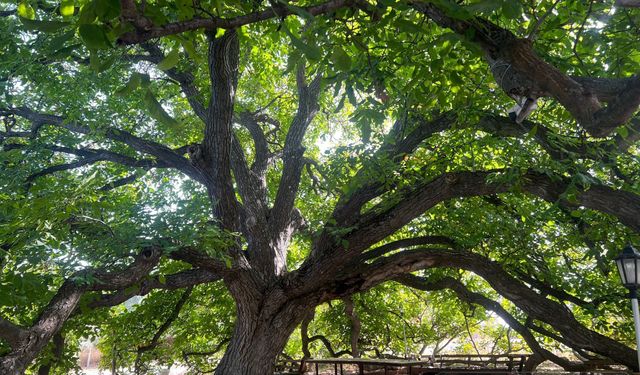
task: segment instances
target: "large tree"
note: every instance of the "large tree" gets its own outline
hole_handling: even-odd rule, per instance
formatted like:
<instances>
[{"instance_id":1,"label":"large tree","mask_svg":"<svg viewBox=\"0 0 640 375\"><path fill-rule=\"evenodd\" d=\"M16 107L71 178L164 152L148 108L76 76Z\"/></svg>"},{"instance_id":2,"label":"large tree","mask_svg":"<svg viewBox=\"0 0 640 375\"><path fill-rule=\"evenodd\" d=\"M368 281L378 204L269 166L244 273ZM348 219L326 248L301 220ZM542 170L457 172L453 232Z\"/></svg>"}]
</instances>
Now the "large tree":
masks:
<instances>
[{"instance_id":1,"label":"large tree","mask_svg":"<svg viewBox=\"0 0 640 375\"><path fill-rule=\"evenodd\" d=\"M0 231L0 350L0 373L20 374L37 358L41 373L48 373L65 344L63 332L92 326L100 310L161 290L176 292L156 303L170 305L152 337L138 347L135 367L139 370L142 353L156 349L162 336L193 298L224 298L219 289L203 287L221 282L235 303L235 324L216 374L270 374L291 333L322 303L351 296L392 280L420 290L451 289L463 301L483 306L502 317L541 359L549 359L570 370L581 367L551 352L539 339L549 337L579 352L599 355L637 370L636 358L619 318L625 315L609 261L624 242L637 240L640 229L637 146L640 123L634 116L640 102L638 11L595 1L387 1L333 0L322 2L76 0L72 1L27 1L3 6L0 67L2 129ZM487 296L467 288L459 277L426 278L434 267L472 272L512 304L510 311ZM526 110L510 119L506 112L514 99ZM536 100L541 106L527 120L523 118Z\"/></svg>"}]
</instances>

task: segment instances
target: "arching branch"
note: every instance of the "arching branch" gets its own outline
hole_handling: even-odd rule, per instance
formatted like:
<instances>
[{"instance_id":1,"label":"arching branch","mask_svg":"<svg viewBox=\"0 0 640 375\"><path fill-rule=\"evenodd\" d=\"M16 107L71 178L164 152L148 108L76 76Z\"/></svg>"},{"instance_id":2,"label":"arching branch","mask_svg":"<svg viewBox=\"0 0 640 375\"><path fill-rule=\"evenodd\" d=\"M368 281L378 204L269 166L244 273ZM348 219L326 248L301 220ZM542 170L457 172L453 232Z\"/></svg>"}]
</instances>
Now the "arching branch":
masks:
<instances>
[{"instance_id":1,"label":"arching branch","mask_svg":"<svg viewBox=\"0 0 640 375\"><path fill-rule=\"evenodd\" d=\"M150 278L146 278L133 286L123 289L121 289L109 294L99 294L87 303L87 307L92 308L110 307L118 305L135 296L144 296L154 290L174 290L193 287L193 286L217 281L222 279L220 275L209 270L195 268L168 275L164 277L162 281L158 275Z\"/></svg>"},{"instance_id":2,"label":"arching branch","mask_svg":"<svg viewBox=\"0 0 640 375\"><path fill-rule=\"evenodd\" d=\"M471 41L477 43L483 51L498 84L511 98L535 98L551 96L567 109L584 129L595 137L603 137L609 135L619 126L629 121L640 105L640 76L629 78L614 97L607 92L601 94L595 86L587 87L575 79L565 74L539 57L534 50L530 40L518 38L511 32L479 17L472 17L462 20L452 18L443 10L433 3L412 2L411 6L431 19L440 26L450 29L459 34L470 37ZM606 107L601 106L603 102L609 103Z\"/></svg>"},{"instance_id":3,"label":"arching branch","mask_svg":"<svg viewBox=\"0 0 640 375\"><path fill-rule=\"evenodd\" d=\"M335 351L331 343L327 338L326 336L318 334L313 336L309 338L309 343L311 343L315 341L321 341L329 353L330 357L336 358L345 355L352 355L352 352L348 350Z\"/></svg>"},{"instance_id":4,"label":"arching branch","mask_svg":"<svg viewBox=\"0 0 640 375\"><path fill-rule=\"evenodd\" d=\"M208 351L183 351L182 356L184 363L191 368L195 368L195 365L191 363L190 357L194 356L203 357L211 356L217 353L225 347L229 343L230 339L228 337L221 340L212 350ZM206 372L211 372L210 370ZM202 370L199 371L203 372Z\"/></svg>"},{"instance_id":5,"label":"arching branch","mask_svg":"<svg viewBox=\"0 0 640 375\"><path fill-rule=\"evenodd\" d=\"M427 291L450 289L454 291L460 300L470 303L480 305L486 309L494 312L501 318L513 329L519 333L533 352L539 354L546 360L550 360L568 371L576 371L583 370L586 368L556 355L541 346L533 334L525 326L506 310L497 302L490 299L479 293L473 292L468 289L459 281L450 277L446 277L434 282L428 280L411 274L406 274L395 279L395 281L412 288Z\"/></svg>"},{"instance_id":6,"label":"arching branch","mask_svg":"<svg viewBox=\"0 0 640 375\"><path fill-rule=\"evenodd\" d=\"M634 351L620 343L585 327L577 321L570 310L564 305L537 293L509 274L497 263L477 254L463 250L437 249L417 249L402 251L376 260L365 265L357 261L353 263L348 262L336 273L337 277L327 290L322 291L323 298L332 299L368 289L386 281L417 270L439 267L455 268L470 271L485 279L494 290L511 301L520 309L534 319L547 323L560 333L572 347L597 353L632 368L637 366Z\"/></svg>"},{"instance_id":7,"label":"arching branch","mask_svg":"<svg viewBox=\"0 0 640 375\"><path fill-rule=\"evenodd\" d=\"M492 172L462 172L445 174L426 183L413 186L398 195L398 203L389 207L383 203L373 208L368 214L363 216L358 225L358 229L343 238L349 242L349 250L360 251L383 239L400 228L413 219L438 203L456 197L464 197L488 195L508 192L516 185L525 192L551 202L555 202L572 207L582 206L608 214L618 218L623 223L636 231L640 231L640 220L636 214L640 209L640 196L629 192L618 190L602 185L593 185L587 190L578 192L574 201L569 202L562 196L571 185L570 181L559 176L551 176L530 171L521 175L517 182L490 183L488 179Z\"/></svg>"},{"instance_id":8,"label":"arching branch","mask_svg":"<svg viewBox=\"0 0 640 375\"><path fill-rule=\"evenodd\" d=\"M283 8L281 14L276 12L272 7L263 11L251 13L232 18L221 18L217 17L203 18L196 18L185 21L171 23L159 26L154 26L150 27L146 25L141 29L123 34L119 37L118 42L122 44L136 44L161 37L199 29L214 30L218 28L227 29L234 29L244 25L250 24L278 17L287 16L296 13L292 8ZM355 4L354 0L331 0L320 4L303 8L306 13L313 15L318 15L327 13Z\"/></svg>"},{"instance_id":9,"label":"arching branch","mask_svg":"<svg viewBox=\"0 0 640 375\"><path fill-rule=\"evenodd\" d=\"M118 142L124 143L136 151L156 157L158 161L167 167L175 168L197 181L202 181L201 175L188 160L171 149L161 144L138 137L129 132L111 127L106 127L103 133L106 138ZM64 117L60 116L37 112L25 107L16 107L18 108L0 109L0 115L5 115L10 114L22 117L28 121L32 122L33 126L39 128L44 125L50 125L66 129L74 133L85 135L90 135L94 133L93 129L87 126L74 121L70 121ZM115 160L117 155L115 153L108 156ZM119 155L118 160L122 161Z\"/></svg>"},{"instance_id":10,"label":"arching branch","mask_svg":"<svg viewBox=\"0 0 640 375\"><path fill-rule=\"evenodd\" d=\"M32 326L23 330L19 341L13 343L11 352L0 358L0 373L11 375L21 374L31 362L42 350L54 335L58 333L76 308L83 294L90 291L111 290L118 290L129 286L137 282L148 274L158 264L162 251L158 248L152 247L143 249L130 266L120 271L109 272L99 269L91 269L77 272L67 279L62 285L46 307L42 310Z\"/></svg>"}]
</instances>

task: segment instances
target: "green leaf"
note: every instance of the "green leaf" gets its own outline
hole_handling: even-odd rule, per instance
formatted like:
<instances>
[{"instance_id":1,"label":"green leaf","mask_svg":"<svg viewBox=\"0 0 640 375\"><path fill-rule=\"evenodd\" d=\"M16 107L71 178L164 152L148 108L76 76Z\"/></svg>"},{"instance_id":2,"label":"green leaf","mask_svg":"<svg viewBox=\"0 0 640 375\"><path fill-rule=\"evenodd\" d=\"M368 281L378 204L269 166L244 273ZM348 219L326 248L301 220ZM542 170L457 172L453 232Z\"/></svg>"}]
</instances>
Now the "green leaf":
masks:
<instances>
[{"instance_id":1,"label":"green leaf","mask_svg":"<svg viewBox=\"0 0 640 375\"><path fill-rule=\"evenodd\" d=\"M305 9L300 7L296 6L280 1L279 2L284 4L291 12L297 15L310 21L314 19L314 16Z\"/></svg>"},{"instance_id":2,"label":"green leaf","mask_svg":"<svg viewBox=\"0 0 640 375\"><path fill-rule=\"evenodd\" d=\"M96 50L92 49L90 51L90 66L96 73L100 73L106 70L111 67L114 61L114 56L111 56L106 59L101 61Z\"/></svg>"},{"instance_id":3,"label":"green leaf","mask_svg":"<svg viewBox=\"0 0 640 375\"><path fill-rule=\"evenodd\" d=\"M179 126L180 124L166 112L162 106L157 100L155 96L149 88L144 98L144 102L146 106L147 111L152 118L161 123L170 127L174 128Z\"/></svg>"},{"instance_id":4,"label":"green leaf","mask_svg":"<svg viewBox=\"0 0 640 375\"><path fill-rule=\"evenodd\" d=\"M70 40L74 37L75 33L75 29L66 32L57 36L52 39L50 43L50 48L55 51L56 51L60 49L64 46L64 43Z\"/></svg>"},{"instance_id":5,"label":"green leaf","mask_svg":"<svg viewBox=\"0 0 640 375\"><path fill-rule=\"evenodd\" d=\"M449 16L461 20L467 20L473 17L472 13L471 13L464 7L454 1L448 0L439 0L435 3Z\"/></svg>"},{"instance_id":6,"label":"green leaf","mask_svg":"<svg viewBox=\"0 0 640 375\"><path fill-rule=\"evenodd\" d=\"M87 3L82 7L80 11L79 22L81 24L90 24L94 22L97 16L96 17L95 5L93 1Z\"/></svg>"},{"instance_id":7,"label":"green leaf","mask_svg":"<svg viewBox=\"0 0 640 375\"><path fill-rule=\"evenodd\" d=\"M84 24L79 26L79 33L85 45L90 49L106 49L112 47L110 42L105 31L102 26L91 24Z\"/></svg>"},{"instance_id":8,"label":"green leaf","mask_svg":"<svg viewBox=\"0 0 640 375\"><path fill-rule=\"evenodd\" d=\"M82 44L77 43L79 44L73 44L69 46L58 49L53 53L49 56L52 60L58 60L66 57L70 55L73 51L82 46Z\"/></svg>"},{"instance_id":9,"label":"green leaf","mask_svg":"<svg viewBox=\"0 0 640 375\"><path fill-rule=\"evenodd\" d=\"M214 8L217 16L220 17L221 11L222 13L222 1L220 0L213 0Z\"/></svg>"},{"instance_id":10,"label":"green leaf","mask_svg":"<svg viewBox=\"0 0 640 375\"><path fill-rule=\"evenodd\" d=\"M140 87L144 87L148 86L149 80L149 76L145 74L134 72L125 86L116 92L116 95L123 96L127 95L131 93L135 90Z\"/></svg>"},{"instance_id":11,"label":"green leaf","mask_svg":"<svg viewBox=\"0 0 640 375\"><path fill-rule=\"evenodd\" d=\"M290 38L293 45L298 49L311 61L317 61L321 59L322 55L322 51L318 46L313 43L306 43L297 37L287 28L283 26L283 29Z\"/></svg>"},{"instance_id":12,"label":"green leaf","mask_svg":"<svg viewBox=\"0 0 640 375\"><path fill-rule=\"evenodd\" d=\"M183 48L186 52L190 58L195 60L198 58L198 54L194 44L191 40L185 39L181 39L181 44Z\"/></svg>"},{"instance_id":13,"label":"green leaf","mask_svg":"<svg viewBox=\"0 0 640 375\"><path fill-rule=\"evenodd\" d=\"M332 51L331 59L333 63L339 70L344 71L350 71L352 63L350 56L346 53L344 49L338 46L334 48L333 53Z\"/></svg>"},{"instance_id":14,"label":"green leaf","mask_svg":"<svg viewBox=\"0 0 640 375\"><path fill-rule=\"evenodd\" d=\"M68 17L73 16L75 9L75 1L73 0L62 0L59 9L60 14L64 17Z\"/></svg>"},{"instance_id":15,"label":"green leaf","mask_svg":"<svg viewBox=\"0 0 640 375\"><path fill-rule=\"evenodd\" d=\"M174 47L166 56L164 59L157 64L157 68L164 71L172 68L176 66L179 61L179 49Z\"/></svg>"},{"instance_id":16,"label":"green leaf","mask_svg":"<svg viewBox=\"0 0 640 375\"><path fill-rule=\"evenodd\" d=\"M120 2L119 0L94 0L95 8L95 14L100 20L107 21L118 17L121 11Z\"/></svg>"},{"instance_id":17,"label":"green leaf","mask_svg":"<svg viewBox=\"0 0 640 375\"><path fill-rule=\"evenodd\" d=\"M507 0L503 0L502 8L502 12L505 17L512 19L516 19L521 17L523 12L521 3L519 1Z\"/></svg>"},{"instance_id":18,"label":"green leaf","mask_svg":"<svg viewBox=\"0 0 640 375\"><path fill-rule=\"evenodd\" d=\"M44 32L48 33L52 33L57 31L69 25L68 22L57 21L39 20L34 20L26 18L20 17L21 22L22 22L26 29L31 30L35 30Z\"/></svg>"},{"instance_id":19,"label":"green leaf","mask_svg":"<svg viewBox=\"0 0 640 375\"><path fill-rule=\"evenodd\" d=\"M345 90L350 103L355 107L359 104L358 103L354 92L353 87L348 85Z\"/></svg>"},{"instance_id":20,"label":"green leaf","mask_svg":"<svg viewBox=\"0 0 640 375\"><path fill-rule=\"evenodd\" d=\"M90 66L94 71L98 72L100 66L100 62L98 58L96 50L92 49L90 51L90 57L89 62L90 60Z\"/></svg>"},{"instance_id":21,"label":"green leaf","mask_svg":"<svg viewBox=\"0 0 640 375\"><path fill-rule=\"evenodd\" d=\"M395 24L398 28L400 32L405 32L409 34L421 33L423 31L419 26L412 22L408 20L402 19L396 19Z\"/></svg>"},{"instance_id":22,"label":"green leaf","mask_svg":"<svg viewBox=\"0 0 640 375\"><path fill-rule=\"evenodd\" d=\"M628 136L629 135L628 130L626 126L620 126L617 130L617 132L621 137L626 139Z\"/></svg>"},{"instance_id":23,"label":"green leaf","mask_svg":"<svg viewBox=\"0 0 640 375\"><path fill-rule=\"evenodd\" d=\"M24 19L32 20L35 19L35 11L28 2L22 1L18 6L17 10L18 16Z\"/></svg>"}]
</instances>

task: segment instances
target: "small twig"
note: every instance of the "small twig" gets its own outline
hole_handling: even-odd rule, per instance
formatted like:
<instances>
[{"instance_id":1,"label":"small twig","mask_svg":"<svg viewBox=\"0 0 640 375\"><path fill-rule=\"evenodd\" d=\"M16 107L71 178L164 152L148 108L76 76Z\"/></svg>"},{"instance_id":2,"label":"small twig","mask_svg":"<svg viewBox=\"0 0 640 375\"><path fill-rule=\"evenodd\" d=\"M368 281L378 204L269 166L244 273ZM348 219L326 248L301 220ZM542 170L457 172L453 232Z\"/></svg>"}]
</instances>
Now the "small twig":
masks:
<instances>
[{"instance_id":1,"label":"small twig","mask_svg":"<svg viewBox=\"0 0 640 375\"><path fill-rule=\"evenodd\" d=\"M589 1L589 6L586 14L576 34L576 35L572 48L574 55L581 65L584 70L585 66L584 62L579 55L577 51L577 46L584 29L586 22L590 16L592 12L593 0Z\"/></svg>"},{"instance_id":2,"label":"small twig","mask_svg":"<svg viewBox=\"0 0 640 375\"><path fill-rule=\"evenodd\" d=\"M555 7L559 2L561 0L556 0L551 6L543 15L534 26L533 28L526 38L526 39L533 40L535 39L535 36L538 30L541 25L545 20L552 12Z\"/></svg>"}]
</instances>

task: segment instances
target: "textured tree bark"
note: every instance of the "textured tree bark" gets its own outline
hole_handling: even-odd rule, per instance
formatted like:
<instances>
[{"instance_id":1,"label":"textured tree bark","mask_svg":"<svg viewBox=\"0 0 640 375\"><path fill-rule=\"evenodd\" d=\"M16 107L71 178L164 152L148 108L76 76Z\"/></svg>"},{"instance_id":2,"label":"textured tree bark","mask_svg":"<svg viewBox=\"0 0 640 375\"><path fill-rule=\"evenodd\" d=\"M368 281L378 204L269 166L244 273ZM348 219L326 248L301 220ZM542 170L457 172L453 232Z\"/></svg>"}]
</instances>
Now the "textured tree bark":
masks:
<instances>
[{"instance_id":1,"label":"textured tree bark","mask_svg":"<svg viewBox=\"0 0 640 375\"><path fill-rule=\"evenodd\" d=\"M258 327L245 319L237 323L232 339L224 355L215 372L216 375L241 374L270 375L274 373L275 363L278 355L284 347L292 330L288 331L273 330L266 326L262 325Z\"/></svg>"},{"instance_id":2,"label":"textured tree bark","mask_svg":"<svg viewBox=\"0 0 640 375\"><path fill-rule=\"evenodd\" d=\"M244 279L230 284L229 288L235 300L237 316L233 335L224 355L215 372L216 375L242 374L261 375L269 375L273 374L278 355L282 352L290 335L315 305L312 301L289 300L280 288L268 288L261 294L257 285Z\"/></svg>"}]
</instances>

